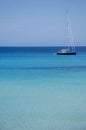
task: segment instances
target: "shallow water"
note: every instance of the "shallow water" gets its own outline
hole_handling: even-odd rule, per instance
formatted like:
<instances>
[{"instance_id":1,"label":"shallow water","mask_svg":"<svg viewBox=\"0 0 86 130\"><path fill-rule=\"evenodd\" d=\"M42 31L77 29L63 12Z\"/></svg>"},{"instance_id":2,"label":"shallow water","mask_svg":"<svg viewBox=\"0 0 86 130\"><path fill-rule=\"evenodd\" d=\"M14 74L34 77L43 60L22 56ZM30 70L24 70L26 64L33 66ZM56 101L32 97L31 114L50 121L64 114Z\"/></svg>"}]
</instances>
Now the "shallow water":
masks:
<instances>
[{"instance_id":1,"label":"shallow water","mask_svg":"<svg viewBox=\"0 0 86 130\"><path fill-rule=\"evenodd\" d=\"M0 48L0 130L36 130L85 130L86 128L86 47L78 47L77 50L77 55L73 56L60 56L55 54L56 50L60 48L51 47L47 48Z\"/></svg>"}]
</instances>

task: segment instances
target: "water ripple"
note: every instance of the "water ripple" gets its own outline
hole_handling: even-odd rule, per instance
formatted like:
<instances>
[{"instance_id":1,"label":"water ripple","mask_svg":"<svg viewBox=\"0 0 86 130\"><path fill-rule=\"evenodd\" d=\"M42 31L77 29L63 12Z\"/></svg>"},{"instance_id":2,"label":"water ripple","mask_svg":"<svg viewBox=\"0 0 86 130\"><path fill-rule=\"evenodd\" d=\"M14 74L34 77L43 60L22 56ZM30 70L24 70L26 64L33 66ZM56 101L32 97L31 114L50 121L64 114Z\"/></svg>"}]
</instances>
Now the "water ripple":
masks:
<instances>
[{"instance_id":1,"label":"water ripple","mask_svg":"<svg viewBox=\"0 0 86 130\"><path fill-rule=\"evenodd\" d=\"M73 69L86 70L86 66L47 66L43 67L0 67L0 70L18 70L16 69L21 70L72 70L70 69L74 70Z\"/></svg>"}]
</instances>

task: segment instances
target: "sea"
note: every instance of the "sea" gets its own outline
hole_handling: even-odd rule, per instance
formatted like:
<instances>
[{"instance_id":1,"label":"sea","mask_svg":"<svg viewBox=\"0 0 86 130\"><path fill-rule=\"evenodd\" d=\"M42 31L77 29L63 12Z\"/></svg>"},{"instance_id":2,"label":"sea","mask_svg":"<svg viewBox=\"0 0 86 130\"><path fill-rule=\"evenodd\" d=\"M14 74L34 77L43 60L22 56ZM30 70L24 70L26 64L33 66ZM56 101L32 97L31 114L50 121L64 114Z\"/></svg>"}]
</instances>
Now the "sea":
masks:
<instances>
[{"instance_id":1,"label":"sea","mask_svg":"<svg viewBox=\"0 0 86 130\"><path fill-rule=\"evenodd\" d=\"M86 47L78 46L80 47L76 47L76 50L77 54L75 55L56 55L57 50L61 49L61 47L0 47L0 130L86 130Z\"/></svg>"}]
</instances>

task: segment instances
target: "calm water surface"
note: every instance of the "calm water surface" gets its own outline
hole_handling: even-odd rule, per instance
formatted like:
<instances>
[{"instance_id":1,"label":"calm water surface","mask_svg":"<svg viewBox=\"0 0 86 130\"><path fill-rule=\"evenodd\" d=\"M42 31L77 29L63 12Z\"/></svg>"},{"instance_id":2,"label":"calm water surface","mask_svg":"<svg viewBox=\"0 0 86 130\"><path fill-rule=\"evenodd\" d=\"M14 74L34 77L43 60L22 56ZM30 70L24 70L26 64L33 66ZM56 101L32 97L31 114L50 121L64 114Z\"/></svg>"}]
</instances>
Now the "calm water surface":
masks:
<instances>
[{"instance_id":1,"label":"calm water surface","mask_svg":"<svg viewBox=\"0 0 86 130\"><path fill-rule=\"evenodd\" d=\"M73 56L64 56L56 55L55 52L61 47L26 47L18 48L6 47L8 48L1 47L0 50L0 130L85 130L86 128L86 47L77 47L77 55Z\"/></svg>"}]
</instances>

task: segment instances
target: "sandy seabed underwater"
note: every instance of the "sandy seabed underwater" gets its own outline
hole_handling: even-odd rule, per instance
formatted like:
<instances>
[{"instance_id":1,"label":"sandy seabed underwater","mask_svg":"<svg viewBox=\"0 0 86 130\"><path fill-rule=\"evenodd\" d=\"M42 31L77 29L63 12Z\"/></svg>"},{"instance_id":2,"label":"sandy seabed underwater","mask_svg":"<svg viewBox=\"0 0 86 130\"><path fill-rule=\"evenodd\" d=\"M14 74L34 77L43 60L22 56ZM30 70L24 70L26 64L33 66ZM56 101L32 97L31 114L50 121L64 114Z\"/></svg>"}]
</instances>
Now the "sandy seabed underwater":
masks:
<instances>
[{"instance_id":1,"label":"sandy seabed underwater","mask_svg":"<svg viewBox=\"0 0 86 130\"><path fill-rule=\"evenodd\" d=\"M86 47L77 47L77 55L71 56L63 56L57 55L55 54L56 50L60 49L60 47L25 47L19 48L6 47L8 48L1 47L0 50L0 130L86 130Z\"/></svg>"}]
</instances>

